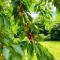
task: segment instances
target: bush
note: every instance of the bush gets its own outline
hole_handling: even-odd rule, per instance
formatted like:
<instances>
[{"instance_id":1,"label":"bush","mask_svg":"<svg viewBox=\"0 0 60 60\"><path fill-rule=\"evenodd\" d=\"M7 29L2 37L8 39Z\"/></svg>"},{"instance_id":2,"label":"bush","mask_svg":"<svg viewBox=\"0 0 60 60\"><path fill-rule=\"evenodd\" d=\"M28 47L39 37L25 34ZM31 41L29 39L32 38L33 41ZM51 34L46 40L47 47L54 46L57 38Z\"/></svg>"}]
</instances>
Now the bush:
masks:
<instances>
[{"instance_id":1,"label":"bush","mask_svg":"<svg viewBox=\"0 0 60 60\"><path fill-rule=\"evenodd\" d=\"M55 40L60 40L60 23L59 23L55 25L54 25L52 29L50 31L50 39Z\"/></svg>"}]
</instances>

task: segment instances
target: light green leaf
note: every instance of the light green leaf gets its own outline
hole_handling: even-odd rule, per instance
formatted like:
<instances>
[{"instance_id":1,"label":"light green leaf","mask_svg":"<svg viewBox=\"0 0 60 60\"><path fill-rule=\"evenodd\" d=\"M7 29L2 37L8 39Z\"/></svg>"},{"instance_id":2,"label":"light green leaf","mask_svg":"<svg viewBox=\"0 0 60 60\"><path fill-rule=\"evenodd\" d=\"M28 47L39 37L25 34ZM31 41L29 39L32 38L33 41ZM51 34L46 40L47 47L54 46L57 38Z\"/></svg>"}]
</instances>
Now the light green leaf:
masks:
<instances>
[{"instance_id":1,"label":"light green leaf","mask_svg":"<svg viewBox=\"0 0 60 60\"><path fill-rule=\"evenodd\" d=\"M14 48L15 52L19 54L23 57L24 56L24 52L22 48L23 47L18 46L20 45L14 45L13 43L12 47Z\"/></svg>"},{"instance_id":2,"label":"light green leaf","mask_svg":"<svg viewBox=\"0 0 60 60\"><path fill-rule=\"evenodd\" d=\"M10 54L9 55L10 50L6 47L3 47L3 55L5 59L5 60L9 60Z\"/></svg>"}]
</instances>

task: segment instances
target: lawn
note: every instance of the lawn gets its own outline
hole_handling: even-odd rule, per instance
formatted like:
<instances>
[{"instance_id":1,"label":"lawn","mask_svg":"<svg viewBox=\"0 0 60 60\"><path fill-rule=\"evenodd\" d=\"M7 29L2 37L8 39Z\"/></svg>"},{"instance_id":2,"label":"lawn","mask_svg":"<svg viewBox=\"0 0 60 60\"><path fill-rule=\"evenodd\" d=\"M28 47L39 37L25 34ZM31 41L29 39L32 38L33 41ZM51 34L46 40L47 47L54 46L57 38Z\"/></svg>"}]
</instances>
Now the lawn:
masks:
<instances>
[{"instance_id":1,"label":"lawn","mask_svg":"<svg viewBox=\"0 0 60 60\"><path fill-rule=\"evenodd\" d=\"M40 42L42 45L48 48L49 52L51 52L51 55L52 53L55 59L56 60L60 60L60 42L58 41L59 42L55 41L51 41L47 42Z\"/></svg>"}]
</instances>

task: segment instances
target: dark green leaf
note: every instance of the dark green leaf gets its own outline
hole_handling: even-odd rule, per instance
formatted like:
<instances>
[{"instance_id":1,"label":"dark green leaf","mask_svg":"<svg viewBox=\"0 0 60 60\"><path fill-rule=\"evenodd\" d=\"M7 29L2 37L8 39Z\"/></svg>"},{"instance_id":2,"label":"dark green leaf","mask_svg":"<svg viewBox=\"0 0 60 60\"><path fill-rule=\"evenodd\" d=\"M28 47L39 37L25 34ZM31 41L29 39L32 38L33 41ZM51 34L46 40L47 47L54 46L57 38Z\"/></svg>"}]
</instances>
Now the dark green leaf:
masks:
<instances>
[{"instance_id":1,"label":"dark green leaf","mask_svg":"<svg viewBox=\"0 0 60 60\"><path fill-rule=\"evenodd\" d=\"M0 13L0 28L3 27L4 23L4 20L2 15Z\"/></svg>"},{"instance_id":2,"label":"dark green leaf","mask_svg":"<svg viewBox=\"0 0 60 60\"><path fill-rule=\"evenodd\" d=\"M34 49L33 44L29 44L31 43L27 44L27 51L29 60L31 60L34 54Z\"/></svg>"},{"instance_id":3,"label":"dark green leaf","mask_svg":"<svg viewBox=\"0 0 60 60\"><path fill-rule=\"evenodd\" d=\"M31 22L32 20L32 18L30 14L28 12L27 14L28 18Z\"/></svg>"}]
</instances>

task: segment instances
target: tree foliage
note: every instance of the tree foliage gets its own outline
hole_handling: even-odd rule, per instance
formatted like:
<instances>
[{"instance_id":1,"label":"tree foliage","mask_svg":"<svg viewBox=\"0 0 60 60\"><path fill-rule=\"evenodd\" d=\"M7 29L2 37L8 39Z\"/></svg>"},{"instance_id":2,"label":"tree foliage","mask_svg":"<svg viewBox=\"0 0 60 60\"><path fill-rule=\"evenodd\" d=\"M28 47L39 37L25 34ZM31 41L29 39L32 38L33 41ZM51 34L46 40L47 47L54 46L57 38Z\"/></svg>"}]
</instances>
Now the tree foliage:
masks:
<instances>
[{"instance_id":1,"label":"tree foliage","mask_svg":"<svg viewBox=\"0 0 60 60\"><path fill-rule=\"evenodd\" d=\"M60 0L54 0L53 2L56 7L58 10L59 12L60 10Z\"/></svg>"},{"instance_id":2,"label":"tree foliage","mask_svg":"<svg viewBox=\"0 0 60 60\"><path fill-rule=\"evenodd\" d=\"M25 56L25 52L26 54L25 49L27 52L28 60L32 60L33 56L36 56L37 60L54 60L53 56L49 53L47 49L46 49L42 46L40 45L38 40L40 39L36 39L39 37L41 27L38 25L38 21L40 24L42 21L43 26L45 26L47 21L50 19L51 15L51 10L48 6L50 5L48 3L50 2L45 2L48 0L42 0L44 1L40 0L39 2L34 0L35 1L31 0L0 0L0 56L3 57L3 60L22 60L26 58L24 58ZM32 9L34 12L39 12L39 19L35 21L37 21L36 23L32 17L31 18L31 13Z\"/></svg>"},{"instance_id":3,"label":"tree foliage","mask_svg":"<svg viewBox=\"0 0 60 60\"><path fill-rule=\"evenodd\" d=\"M51 28L50 33L50 39L57 40L59 41L60 39L60 23L57 23Z\"/></svg>"}]
</instances>

